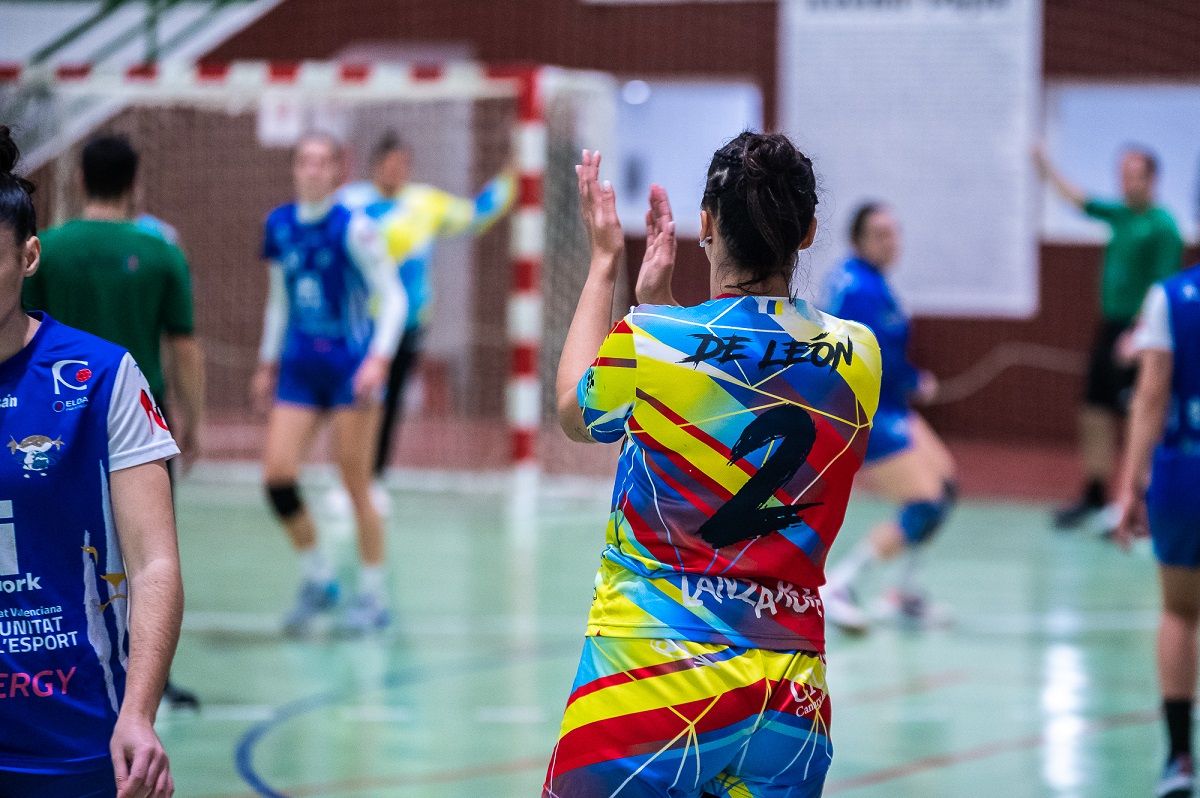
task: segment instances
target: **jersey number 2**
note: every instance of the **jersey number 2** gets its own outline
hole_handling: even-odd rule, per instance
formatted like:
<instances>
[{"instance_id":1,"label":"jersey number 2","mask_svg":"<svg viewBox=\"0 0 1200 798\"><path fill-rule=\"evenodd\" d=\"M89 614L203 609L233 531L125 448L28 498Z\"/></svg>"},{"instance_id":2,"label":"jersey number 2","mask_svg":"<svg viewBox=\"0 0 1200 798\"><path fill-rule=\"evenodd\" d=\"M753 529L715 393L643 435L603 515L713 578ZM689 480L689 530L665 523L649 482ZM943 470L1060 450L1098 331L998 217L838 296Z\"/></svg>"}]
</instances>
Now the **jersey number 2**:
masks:
<instances>
[{"instance_id":1,"label":"jersey number 2","mask_svg":"<svg viewBox=\"0 0 1200 798\"><path fill-rule=\"evenodd\" d=\"M793 477L808 458L816 439L816 427L810 415L799 406L783 405L767 411L755 418L745 429L732 449L729 458L730 465L772 441L779 440L779 445L758 470L733 497L716 511L698 530L699 536L714 548L719 548L781 530L798 523L800 512L818 503L806 503L764 507L776 491Z\"/></svg>"}]
</instances>

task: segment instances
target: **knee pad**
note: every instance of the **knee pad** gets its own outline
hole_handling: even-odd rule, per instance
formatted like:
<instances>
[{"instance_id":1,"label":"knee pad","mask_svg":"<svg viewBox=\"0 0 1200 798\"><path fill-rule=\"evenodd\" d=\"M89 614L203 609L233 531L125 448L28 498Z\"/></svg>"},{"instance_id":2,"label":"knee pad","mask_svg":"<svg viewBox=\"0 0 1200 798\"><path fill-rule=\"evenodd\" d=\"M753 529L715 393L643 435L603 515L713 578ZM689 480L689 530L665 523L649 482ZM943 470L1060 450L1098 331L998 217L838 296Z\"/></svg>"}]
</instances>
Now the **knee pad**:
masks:
<instances>
[{"instance_id":1,"label":"knee pad","mask_svg":"<svg viewBox=\"0 0 1200 798\"><path fill-rule=\"evenodd\" d=\"M899 524L906 541L911 545L921 544L929 540L943 524L957 500L957 484L949 480L944 483L941 497L935 501L924 501L912 502L902 507L899 517Z\"/></svg>"},{"instance_id":2,"label":"knee pad","mask_svg":"<svg viewBox=\"0 0 1200 798\"><path fill-rule=\"evenodd\" d=\"M303 501L300 495L297 483L292 482L281 484L267 484L267 491L270 502L278 516L283 520L288 520L299 514L304 509Z\"/></svg>"}]
</instances>

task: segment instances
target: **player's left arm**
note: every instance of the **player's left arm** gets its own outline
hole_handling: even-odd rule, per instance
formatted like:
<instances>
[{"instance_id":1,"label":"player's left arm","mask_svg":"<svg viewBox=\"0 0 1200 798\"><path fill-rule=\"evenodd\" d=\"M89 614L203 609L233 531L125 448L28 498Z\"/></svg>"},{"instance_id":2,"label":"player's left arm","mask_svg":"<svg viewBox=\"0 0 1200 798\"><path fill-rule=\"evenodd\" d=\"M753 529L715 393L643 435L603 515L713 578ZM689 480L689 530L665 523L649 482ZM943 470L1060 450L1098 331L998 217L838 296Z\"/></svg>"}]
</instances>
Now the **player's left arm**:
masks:
<instances>
[{"instance_id":1,"label":"player's left arm","mask_svg":"<svg viewBox=\"0 0 1200 798\"><path fill-rule=\"evenodd\" d=\"M364 214L356 214L352 219L348 231L347 246L350 256L362 275L370 291L370 302L374 310L374 331L367 356L355 377L355 395L361 398L376 394L385 383L390 363L400 343L408 311L408 299L377 225Z\"/></svg>"},{"instance_id":2,"label":"player's left arm","mask_svg":"<svg viewBox=\"0 0 1200 798\"><path fill-rule=\"evenodd\" d=\"M179 452L163 418L151 399L147 382L130 355L125 355L117 375L108 416L110 487L113 515L124 561L130 635L125 695L109 746L120 796L170 796L173 786L169 762L153 724L178 639L183 607L183 592L170 487L165 461Z\"/></svg>"},{"instance_id":3,"label":"player's left arm","mask_svg":"<svg viewBox=\"0 0 1200 798\"><path fill-rule=\"evenodd\" d=\"M467 233L477 235L484 233L510 210L516 198L516 178L514 172L506 171L491 180L471 199L440 192L433 198L439 209L439 236L446 237Z\"/></svg>"},{"instance_id":4,"label":"player's left arm","mask_svg":"<svg viewBox=\"0 0 1200 798\"><path fill-rule=\"evenodd\" d=\"M179 412L175 422L177 439L182 453L181 461L188 468L200 455L200 429L203 422L205 385L205 362L202 349L194 333L194 305L190 270L181 250L172 246L172 260L164 306L163 326L168 348L167 379L179 403Z\"/></svg>"},{"instance_id":5,"label":"player's left arm","mask_svg":"<svg viewBox=\"0 0 1200 798\"><path fill-rule=\"evenodd\" d=\"M1154 286L1148 295L1134 337L1134 346L1140 350L1137 380L1130 407L1125 458L1118 491L1118 503L1122 510L1115 541L1127 549L1133 538L1148 535L1144 490L1148 484L1153 450L1162 436L1169 407L1173 374L1173 350L1166 296L1161 286Z\"/></svg>"}]
</instances>

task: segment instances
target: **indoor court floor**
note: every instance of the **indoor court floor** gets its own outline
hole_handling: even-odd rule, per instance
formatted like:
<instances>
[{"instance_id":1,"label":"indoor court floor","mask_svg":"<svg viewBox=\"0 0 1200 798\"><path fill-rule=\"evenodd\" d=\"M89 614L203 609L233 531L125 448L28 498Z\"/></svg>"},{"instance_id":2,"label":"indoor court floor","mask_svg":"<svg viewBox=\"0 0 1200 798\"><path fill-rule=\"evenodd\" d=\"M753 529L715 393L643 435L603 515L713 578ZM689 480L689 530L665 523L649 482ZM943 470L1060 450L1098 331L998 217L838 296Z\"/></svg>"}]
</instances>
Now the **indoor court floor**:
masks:
<instances>
[{"instance_id":1,"label":"indoor court floor","mask_svg":"<svg viewBox=\"0 0 1200 798\"><path fill-rule=\"evenodd\" d=\"M179 797L286 796L468 798L532 798L537 795L576 664L607 512L607 486L581 482L538 490L515 489L505 478L420 478L420 489L402 489L415 479L394 474L389 539L396 624L382 637L347 642L325 634L299 642L279 634L280 618L296 587L296 563L260 492L251 467L206 465L181 485L177 496L188 608L173 672L176 682L201 693L201 713L163 712L159 726L174 766ZM1153 661L1157 597L1153 563L1146 547L1126 556L1090 532L1054 533L1044 504L964 501L929 555L923 572L933 596L955 616L951 627L922 632L887 624L860 638L830 633L829 652L835 758L825 794L848 798L958 796L1107 796L1125 798L1151 794L1162 752ZM888 510L880 502L860 495L852 504L834 559ZM345 518L318 516L328 543L345 564L353 554L353 532ZM311 474L310 500L320 510L324 473ZM883 587L891 574L880 568L871 582Z\"/></svg>"}]
</instances>

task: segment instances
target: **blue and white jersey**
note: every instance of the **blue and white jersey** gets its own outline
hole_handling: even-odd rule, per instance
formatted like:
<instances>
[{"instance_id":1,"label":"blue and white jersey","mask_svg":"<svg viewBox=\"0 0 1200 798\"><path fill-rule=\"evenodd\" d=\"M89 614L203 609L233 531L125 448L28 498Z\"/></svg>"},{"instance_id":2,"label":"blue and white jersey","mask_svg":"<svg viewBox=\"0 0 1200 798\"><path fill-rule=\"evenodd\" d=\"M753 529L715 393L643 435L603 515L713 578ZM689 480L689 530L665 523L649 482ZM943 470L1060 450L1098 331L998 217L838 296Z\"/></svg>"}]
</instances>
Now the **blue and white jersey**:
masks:
<instances>
[{"instance_id":1,"label":"blue and white jersey","mask_svg":"<svg viewBox=\"0 0 1200 798\"><path fill-rule=\"evenodd\" d=\"M176 455L179 451L136 363L124 349L40 315L41 324L31 342L0 367L0 560L0 768L59 774L90 771L109 757L108 745L124 693L129 632L126 579L109 493L109 473Z\"/></svg>"},{"instance_id":2,"label":"blue and white jersey","mask_svg":"<svg viewBox=\"0 0 1200 798\"><path fill-rule=\"evenodd\" d=\"M834 316L864 324L874 332L881 350L883 367L879 409L881 415L908 413L909 397L918 387L919 373L906 357L910 335L910 322L883 274L869 262L857 257L851 257L827 275L820 308Z\"/></svg>"},{"instance_id":3,"label":"blue and white jersey","mask_svg":"<svg viewBox=\"0 0 1200 798\"><path fill-rule=\"evenodd\" d=\"M269 306L261 359L271 361L282 355L284 360L302 360L311 355L339 351L361 358L369 349L390 358L398 343L406 311L402 288L398 285L375 225L366 217L338 204L311 212L293 203L275 208L266 221L262 256L272 267L272 299L286 302L273 319Z\"/></svg>"},{"instance_id":4,"label":"blue and white jersey","mask_svg":"<svg viewBox=\"0 0 1200 798\"><path fill-rule=\"evenodd\" d=\"M1147 296L1134 338L1134 344L1139 350L1154 349L1173 352L1171 403L1162 444L1164 448L1192 455L1200 455L1200 266L1193 267L1152 287Z\"/></svg>"}]
</instances>

